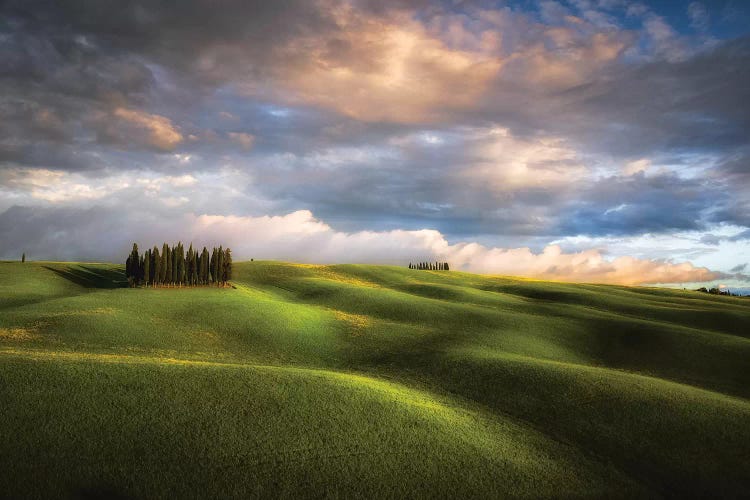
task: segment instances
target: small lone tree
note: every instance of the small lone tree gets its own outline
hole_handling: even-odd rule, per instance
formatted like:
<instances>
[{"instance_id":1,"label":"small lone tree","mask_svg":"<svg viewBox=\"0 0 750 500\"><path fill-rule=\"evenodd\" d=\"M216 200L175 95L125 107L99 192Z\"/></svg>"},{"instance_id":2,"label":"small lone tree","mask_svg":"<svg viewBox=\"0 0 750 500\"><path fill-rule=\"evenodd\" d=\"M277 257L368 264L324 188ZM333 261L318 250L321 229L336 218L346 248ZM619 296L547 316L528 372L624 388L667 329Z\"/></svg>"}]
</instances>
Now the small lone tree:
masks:
<instances>
[{"instance_id":1,"label":"small lone tree","mask_svg":"<svg viewBox=\"0 0 750 500\"><path fill-rule=\"evenodd\" d=\"M24 263L25 263L26 258L25 253L25 251L22 255L22 257L21 262Z\"/></svg>"}]
</instances>

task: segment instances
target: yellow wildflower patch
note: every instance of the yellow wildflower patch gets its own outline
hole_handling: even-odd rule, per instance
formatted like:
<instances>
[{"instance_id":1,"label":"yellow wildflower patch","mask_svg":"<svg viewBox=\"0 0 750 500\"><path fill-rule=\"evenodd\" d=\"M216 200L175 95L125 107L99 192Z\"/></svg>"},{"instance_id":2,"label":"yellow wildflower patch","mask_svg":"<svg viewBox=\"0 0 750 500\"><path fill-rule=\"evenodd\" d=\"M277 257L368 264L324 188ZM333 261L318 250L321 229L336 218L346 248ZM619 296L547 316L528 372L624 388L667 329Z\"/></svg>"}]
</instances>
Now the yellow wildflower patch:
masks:
<instances>
[{"instance_id":1,"label":"yellow wildflower patch","mask_svg":"<svg viewBox=\"0 0 750 500\"><path fill-rule=\"evenodd\" d=\"M4 340L21 341L26 341L35 339L40 337L35 328L18 327L6 328L0 327L0 339Z\"/></svg>"},{"instance_id":2,"label":"yellow wildflower patch","mask_svg":"<svg viewBox=\"0 0 750 500\"><path fill-rule=\"evenodd\" d=\"M80 310L67 311L52 313L45 316L50 317L58 317L77 316L100 315L113 315L119 310L112 307L99 307L99 308Z\"/></svg>"},{"instance_id":3,"label":"yellow wildflower patch","mask_svg":"<svg viewBox=\"0 0 750 500\"><path fill-rule=\"evenodd\" d=\"M375 288L381 288L379 284L339 273L327 268L323 268L318 274L321 278L333 281L359 286Z\"/></svg>"},{"instance_id":4,"label":"yellow wildflower patch","mask_svg":"<svg viewBox=\"0 0 750 500\"><path fill-rule=\"evenodd\" d=\"M359 335L367 328L372 325L372 320L367 316L348 313L338 310L334 310L334 312L336 319L347 323L351 330L353 335Z\"/></svg>"}]
</instances>

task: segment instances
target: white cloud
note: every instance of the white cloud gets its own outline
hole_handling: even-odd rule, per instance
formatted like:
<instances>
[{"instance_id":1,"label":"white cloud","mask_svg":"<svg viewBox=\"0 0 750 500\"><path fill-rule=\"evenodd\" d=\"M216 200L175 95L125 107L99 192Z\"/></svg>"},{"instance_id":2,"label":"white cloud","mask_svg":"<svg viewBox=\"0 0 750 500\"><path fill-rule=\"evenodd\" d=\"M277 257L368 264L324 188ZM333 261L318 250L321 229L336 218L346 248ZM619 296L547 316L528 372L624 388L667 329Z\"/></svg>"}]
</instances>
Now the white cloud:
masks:
<instances>
[{"instance_id":1,"label":"white cloud","mask_svg":"<svg viewBox=\"0 0 750 500\"><path fill-rule=\"evenodd\" d=\"M129 187L129 183L121 176L109 177L101 179L91 179L77 173L72 173L41 168L28 168L26 169L12 169L4 171L1 180L8 191L21 201L25 198L29 201L45 202L57 204L100 199L115 192Z\"/></svg>"},{"instance_id":2,"label":"white cloud","mask_svg":"<svg viewBox=\"0 0 750 500\"><path fill-rule=\"evenodd\" d=\"M587 173L588 169L578 160L576 152L561 138L548 136L526 139L513 136L508 129L496 127L487 129L478 129L468 134L469 140L468 148L472 158L462 174L468 181L490 186L497 191L510 191L517 188L532 187L554 188L566 185L573 185Z\"/></svg>"},{"instance_id":3,"label":"white cloud","mask_svg":"<svg viewBox=\"0 0 750 500\"><path fill-rule=\"evenodd\" d=\"M188 216L180 223L189 227L179 235L175 233L175 238L184 240L187 232L198 245L210 242L231 246L237 259L258 258L287 260L318 263L348 263L367 262L406 265L409 261L434 260L448 261L453 269L490 274L517 275L556 280L626 284L667 283L710 280L720 276L704 268L698 268L689 263L675 263L623 256L608 260L600 250L592 249L567 253L555 245L548 246L541 253L535 253L528 248L506 248L488 247L475 243L450 244L440 232L428 229L409 231L404 230L344 232L334 230L326 223L315 218L310 211L300 210L286 215L253 217L212 215Z\"/></svg>"},{"instance_id":4,"label":"white cloud","mask_svg":"<svg viewBox=\"0 0 750 500\"><path fill-rule=\"evenodd\" d=\"M187 174L179 176L150 176L140 177L136 179L136 183L144 188L147 193L155 194L160 192L165 187L169 187L182 188L192 186L197 183L197 179L193 175Z\"/></svg>"},{"instance_id":5,"label":"white cloud","mask_svg":"<svg viewBox=\"0 0 750 500\"><path fill-rule=\"evenodd\" d=\"M647 171L651 164L651 160L647 158L643 158L641 159L629 162L622 167L622 173L627 176L634 175L638 173Z\"/></svg>"}]
</instances>

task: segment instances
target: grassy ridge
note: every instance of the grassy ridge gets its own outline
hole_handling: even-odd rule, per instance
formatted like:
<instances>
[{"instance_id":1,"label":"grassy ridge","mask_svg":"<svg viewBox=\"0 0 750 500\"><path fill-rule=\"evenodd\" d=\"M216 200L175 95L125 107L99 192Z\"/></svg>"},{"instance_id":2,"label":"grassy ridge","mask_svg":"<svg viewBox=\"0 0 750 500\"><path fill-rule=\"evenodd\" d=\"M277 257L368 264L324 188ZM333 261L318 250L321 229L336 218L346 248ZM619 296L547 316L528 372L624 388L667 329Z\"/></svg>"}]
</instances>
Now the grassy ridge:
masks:
<instances>
[{"instance_id":1,"label":"grassy ridge","mask_svg":"<svg viewBox=\"0 0 750 500\"><path fill-rule=\"evenodd\" d=\"M275 493L316 496L426 495L511 496L743 496L750 486L750 346L750 301L673 290L556 283L376 266L308 266L269 262L235 263L235 289L121 289L121 270L109 265L46 263L0 263L0 379L0 419L4 431L0 438L0 491L48 496L51 492L109 491L139 496L191 495L247 496Z\"/></svg>"}]
</instances>

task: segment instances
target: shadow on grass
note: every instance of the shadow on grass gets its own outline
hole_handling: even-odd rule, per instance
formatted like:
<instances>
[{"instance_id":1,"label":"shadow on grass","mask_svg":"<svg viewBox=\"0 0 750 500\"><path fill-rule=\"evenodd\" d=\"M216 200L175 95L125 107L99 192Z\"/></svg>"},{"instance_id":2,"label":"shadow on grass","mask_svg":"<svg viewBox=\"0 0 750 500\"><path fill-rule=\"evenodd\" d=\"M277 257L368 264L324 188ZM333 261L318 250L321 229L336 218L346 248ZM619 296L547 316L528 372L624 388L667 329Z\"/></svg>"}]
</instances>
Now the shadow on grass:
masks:
<instances>
[{"instance_id":1,"label":"shadow on grass","mask_svg":"<svg viewBox=\"0 0 750 500\"><path fill-rule=\"evenodd\" d=\"M105 486L99 486L95 487L89 487L83 488L71 495L71 499L84 500L101 500L105 499L110 500L126 500L132 498L121 491L111 487Z\"/></svg>"},{"instance_id":2,"label":"shadow on grass","mask_svg":"<svg viewBox=\"0 0 750 500\"><path fill-rule=\"evenodd\" d=\"M70 281L80 286L87 288L97 288L110 289L127 287L128 285L124 272L120 270L102 268L93 266L79 265L81 266L69 267L62 269L45 266L45 268Z\"/></svg>"}]
</instances>

